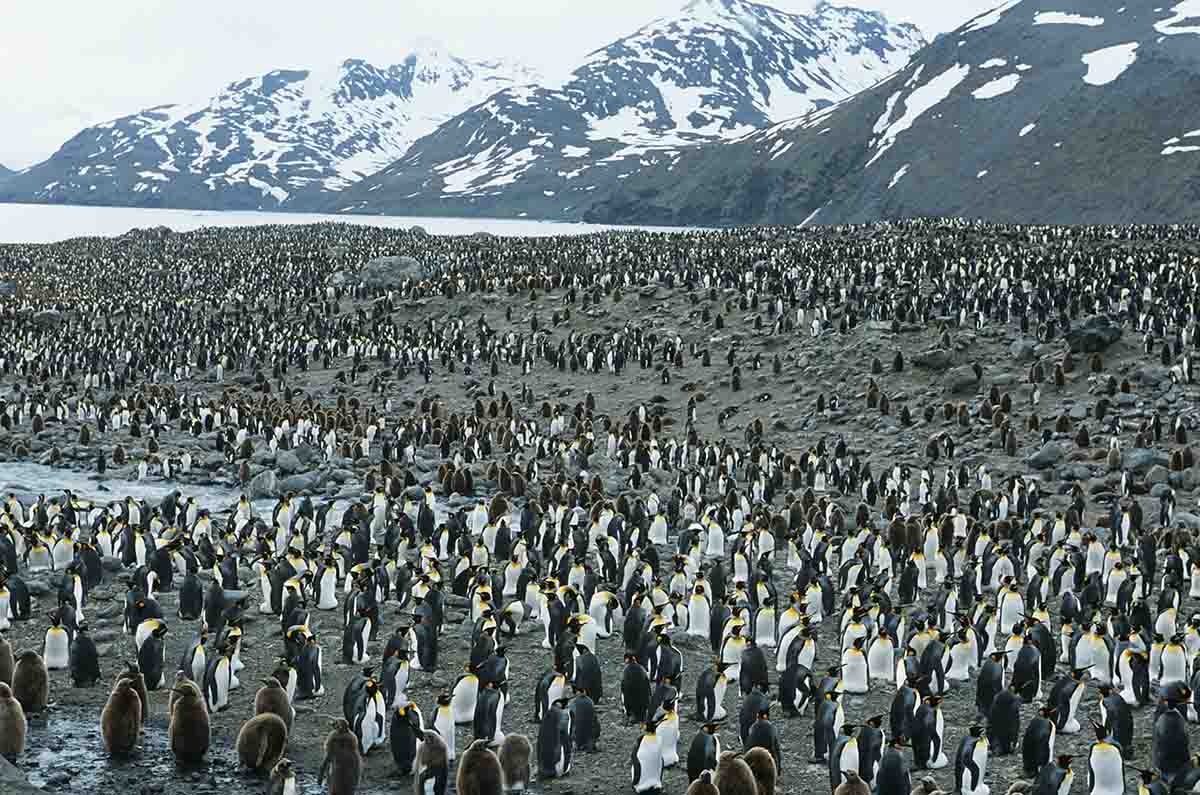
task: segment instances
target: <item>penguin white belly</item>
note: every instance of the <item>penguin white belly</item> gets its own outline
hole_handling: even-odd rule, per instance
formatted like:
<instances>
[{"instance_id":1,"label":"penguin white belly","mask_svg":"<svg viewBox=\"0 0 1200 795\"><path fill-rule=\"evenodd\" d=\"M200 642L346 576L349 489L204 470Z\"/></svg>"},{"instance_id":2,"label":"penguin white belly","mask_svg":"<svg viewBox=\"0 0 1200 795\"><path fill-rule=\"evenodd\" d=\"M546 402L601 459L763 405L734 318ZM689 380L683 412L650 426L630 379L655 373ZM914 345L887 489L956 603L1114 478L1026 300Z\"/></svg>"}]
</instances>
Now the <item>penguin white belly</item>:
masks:
<instances>
[{"instance_id":1,"label":"penguin white belly","mask_svg":"<svg viewBox=\"0 0 1200 795\"><path fill-rule=\"evenodd\" d=\"M941 740L937 758L930 762L931 769L940 769L948 766L949 762L946 753L946 737L944 729L944 715L939 708L936 713L936 734Z\"/></svg>"},{"instance_id":2,"label":"penguin white belly","mask_svg":"<svg viewBox=\"0 0 1200 795\"><path fill-rule=\"evenodd\" d=\"M972 753L973 760L979 772L978 777L978 786L972 788L972 773L968 770L964 770L961 791L961 795L989 795L990 789L986 782L986 777L988 758L988 744L985 738L982 742L977 742Z\"/></svg>"},{"instance_id":3,"label":"penguin white belly","mask_svg":"<svg viewBox=\"0 0 1200 795\"><path fill-rule=\"evenodd\" d=\"M362 753L366 754L372 749L384 743L386 739L386 733L383 727L384 723L383 716L385 709L383 702L382 694L377 692L367 703L361 725L362 736L360 745Z\"/></svg>"},{"instance_id":4,"label":"penguin white belly","mask_svg":"<svg viewBox=\"0 0 1200 795\"><path fill-rule=\"evenodd\" d=\"M663 760L660 742L656 735L644 735L638 745L637 754L637 766L632 766L631 775L634 791L638 793L660 791L662 787Z\"/></svg>"},{"instance_id":5,"label":"penguin white belly","mask_svg":"<svg viewBox=\"0 0 1200 795\"><path fill-rule=\"evenodd\" d=\"M767 648L775 648L776 644L775 633L775 624L773 612L767 614L770 611L762 610L763 615L756 616L755 625L755 640L757 645ZM701 635L707 634L702 632Z\"/></svg>"},{"instance_id":6,"label":"penguin white belly","mask_svg":"<svg viewBox=\"0 0 1200 795\"><path fill-rule=\"evenodd\" d=\"M949 665L945 672L945 678L950 681L967 681L970 677L970 667L972 660L972 651L969 644L960 642L954 645L949 651Z\"/></svg>"},{"instance_id":7,"label":"penguin white belly","mask_svg":"<svg viewBox=\"0 0 1200 795\"><path fill-rule=\"evenodd\" d=\"M868 652L868 677L873 680L891 680L894 674L893 667L895 661L894 646L890 638L877 638L871 646Z\"/></svg>"},{"instance_id":8,"label":"penguin white belly","mask_svg":"<svg viewBox=\"0 0 1200 795\"><path fill-rule=\"evenodd\" d=\"M68 668L69 662L69 640L67 632L62 627L50 627L45 636L43 657L46 668L50 670L60 670Z\"/></svg>"},{"instance_id":9,"label":"penguin white belly","mask_svg":"<svg viewBox=\"0 0 1200 795\"><path fill-rule=\"evenodd\" d=\"M672 712L661 722L657 729L660 744L663 768L670 768L677 764L679 760L677 745L679 737L679 720L677 714Z\"/></svg>"},{"instance_id":10,"label":"penguin white belly","mask_svg":"<svg viewBox=\"0 0 1200 795\"><path fill-rule=\"evenodd\" d=\"M207 668L207 662L205 649L202 645L197 647L192 657L191 670L190 674L193 682L202 683L204 680L204 675Z\"/></svg>"},{"instance_id":11,"label":"penguin white belly","mask_svg":"<svg viewBox=\"0 0 1200 795\"><path fill-rule=\"evenodd\" d=\"M74 555L74 545L65 538L60 540L55 545L53 550L52 557L54 569L59 570L63 569L72 562Z\"/></svg>"},{"instance_id":12,"label":"penguin white belly","mask_svg":"<svg viewBox=\"0 0 1200 795\"><path fill-rule=\"evenodd\" d=\"M1089 758L1089 770L1091 774L1091 784L1090 795L1124 795L1124 781L1123 760L1115 745L1099 742L1094 745Z\"/></svg>"},{"instance_id":13,"label":"penguin white belly","mask_svg":"<svg viewBox=\"0 0 1200 795\"><path fill-rule=\"evenodd\" d=\"M864 694L869 692L869 680L867 660L865 655L855 649L851 649L842 654L842 676L845 692L855 694Z\"/></svg>"},{"instance_id":14,"label":"penguin white belly","mask_svg":"<svg viewBox=\"0 0 1200 795\"><path fill-rule=\"evenodd\" d=\"M324 611L332 610L338 608L338 603L336 594L337 582L337 573L335 568L329 567L323 574L319 585L320 591L320 598L317 605L317 609Z\"/></svg>"},{"instance_id":15,"label":"penguin white belly","mask_svg":"<svg viewBox=\"0 0 1200 795\"><path fill-rule=\"evenodd\" d=\"M1062 729L1062 734L1067 735L1076 734L1080 732L1081 728L1077 714L1078 707L1082 700L1086 687L1081 681L1076 686L1069 700L1069 712Z\"/></svg>"},{"instance_id":16,"label":"penguin white belly","mask_svg":"<svg viewBox=\"0 0 1200 795\"><path fill-rule=\"evenodd\" d=\"M728 686L728 679L724 677L719 677L714 687L714 710L712 719L714 722L722 720L727 716L727 712L723 702Z\"/></svg>"},{"instance_id":17,"label":"penguin white belly","mask_svg":"<svg viewBox=\"0 0 1200 795\"><path fill-rule=\"evenodd\" d=\"M475 708L478 692L478 678L472 675L468 675L461 678L455 686L452 695L452 709L454 723L460 725L472 722L474 718Z\"/></svg>"},{"instance_id":18,"label":"penguin white belly","mask_svg":"<svg viewBox=\"0 0 1200 795\"><path fill-rule=\"evenodd\" d=\"M1189 682L1187 659L1183 653L1170 651L1163 654L1160 661L1160 673L1159 682Z\"/></svg>"},{"instance_id":19,"label":"penguin white belly","mask_svg":"<svg viewBox=\"0 0 1200 795\"><path fill-rule=\"evenodd\" d=\"M10 603L10 593L5 589L0 591L0 630L6 630L10 628L11 624L10 620L12 617Z\"/></svg>"},{"instance_id":20,"label":"penguin white belly","mask_svg":"<svg viewBox=\"0 0 1200 795\"><path fill-rule=\"evenodd\" d=\"M27 567L30 572L48 570L52 568L52 558L49 549L43 546L39 546L30 550L26 559L26 563Z\"/></svg>"},{"instance_id":21,"label":"penguin white belly","mask_svg":"<svg viewBox=\"0 0 1200 795\"><path fill-rule=\"evenodd\" d=\"M434 727L445 742L447 750L447 757L448 761L452 761L456 758L455 743L455 726L452 719L452 715L449 708L437 707L434 723Z\"/></svg>"},{"instance_id":22,"label":"penguin white belly","mask_svg":"<svg viewBox=\"0 0 1200 795\"><path fill-rule=\"evenodd\" d=\"M689 600L688 611L688 626L687 635L695 637L708 638L710 615L709 606L706 599L697 595Z\"/></svg>"},{"instance_id":23,"label":"penguin white belly","mask_svg":"<svg viewBox=\"0 0 1200 795\"><path fill-rule=\"evenodd\" d=\"M270 580L265 570L260 575L260 585L262 597L259 609L260 614L273 614L271 602L271 592L272 588Z\"/></svg>"},{"instance_id":24,"label":"penguin white belly","mask_svg":"<svg viewBox=\"0 0 1200 795\"><path fill-rule=\"evenodd\" d=\"M798 627L783 634L778 649L776 667L776 672L781 673L787 669L787 658L789 650L794 641L800 637L800 631Z\"/></svg>"},{"instance_id":25,"label":"penguin white belly","mask_svg":"<svg viewBox=\"0 0 1200 795\"><path fill-rule=\"evenodd\" d=\"M495 729L491 744L494 748L502 744L505 738L505 734L502 729L506 698L502 691L497 702L495 717Z\"/></svg>"}]
</instances>

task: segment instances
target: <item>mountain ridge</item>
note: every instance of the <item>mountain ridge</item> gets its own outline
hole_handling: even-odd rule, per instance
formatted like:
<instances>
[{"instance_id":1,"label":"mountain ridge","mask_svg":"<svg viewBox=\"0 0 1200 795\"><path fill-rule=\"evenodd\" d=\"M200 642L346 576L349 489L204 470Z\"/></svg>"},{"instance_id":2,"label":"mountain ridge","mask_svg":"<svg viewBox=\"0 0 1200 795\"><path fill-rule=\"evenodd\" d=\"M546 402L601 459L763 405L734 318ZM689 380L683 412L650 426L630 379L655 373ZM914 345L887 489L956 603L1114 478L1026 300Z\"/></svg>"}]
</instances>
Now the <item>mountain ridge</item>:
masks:
<instances>
[{"instance_id":1,"label":"mountain ridge","mask_svg":"<svg viewBox=\"0 0 1200 795\"><path fill-rule=\"evenodd\" d=\"M500 193L519 187L533 169L554 184L530 189L548 199L589 169L606 179L618 179L614 164L636 165L711 140L732 140L776 122L836 102L899 68L924 42L915 26L890 24L882 14L823 3L809 15L796 15L746 0L693 0L678 14L661 17L582 57L574 72L550 83L529 72L485 62L467 70L478 90L438 119L430 112L397 135L395 114L379 113L379 107L407 103L420 68L378 67L360 59L345 59L333 76L308 70L278 70L236 81L200 104L159 106L82 130L49 159L21 173L0 190L0 200L217 209L354 210L465 214L495 205ZM448 91L456 87L466 61L439 53L430 58ZM340 107L353 108L342 130L335 123ZM423 196L425 207L414 206L415 193ZM319 99L327 108L307 108Z\"/></svg>"},{"instance_id":2,"label":"mountain ridge","mask_svg":"<svg viewBox=\"0 0 1200 795\"><path fill-rule=\"evenodd\" d=\"M669 161L688 148L713 140L734 140L776 122L831 105L895 72L924 42L915 26L890 24L882 14L824 3L805 16L742 0L692 0L679 15L659 18L591 54L560 85L507 88L416 142L405 157L333 198L324 210L339 211L464 214L503 212L514 197L526 195L567 217L597 187L628 177L637 167Z\"/></svg>"},{"instance_id":3,"label":"mountain ridge","mask_svg":"<svg viewBox=\"0 0 1200 795\"><path fill-rule=\"evenodd\" d=\"M381 67L355 57L323 69L279 69L229 83L212 96L196 103L159 105L87 128L73 136L52 157L23 171L7 184L2 196L60 203L177 206L205 209L281 209L289 199L338 189L374 172L403 154L411 142L462 110L507 85L537 79L538 75L526 67L502 61L469 61L428 46L408 54L397 63Z\"/></svg>"},{"instance_id":4,"label":"mountain ridge","mask_svg":"<svg viewBox=\"0 0 1200 795\"><path fill-rule=\"evenodd\" d=\"M1192 0L1152 10L1113 0L1059 0L1051 7L1012 0L971 20L928 47L892 78L839 104L715 148L703 147L684 153L671 172L651 165L602 196L580 218L587 221L706 225L848 223L916 217L971 216L998 222L1065 223L1168 223L1200 220L1200 110L1189 99L1200 91L1200 6Z\"/></svg>"}]
</instances>

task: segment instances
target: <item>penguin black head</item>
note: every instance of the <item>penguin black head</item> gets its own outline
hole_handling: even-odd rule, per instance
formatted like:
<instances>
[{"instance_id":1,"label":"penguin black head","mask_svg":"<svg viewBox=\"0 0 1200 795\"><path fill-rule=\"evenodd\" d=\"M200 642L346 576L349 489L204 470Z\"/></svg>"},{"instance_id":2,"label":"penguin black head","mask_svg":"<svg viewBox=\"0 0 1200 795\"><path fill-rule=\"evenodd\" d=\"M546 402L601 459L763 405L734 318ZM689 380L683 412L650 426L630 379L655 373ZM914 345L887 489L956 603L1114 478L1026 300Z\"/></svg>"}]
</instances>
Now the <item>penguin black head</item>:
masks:
<instances>
[{"instance_id":1,"label":"penguin black head","mask_svg":"<svg viewBox=\"0 0 1200 795\"><path fill-rule=\"evenodd\" d=\"M969 732L970 736L977 738L983 736L986 730L985 726L976 724L969 727Z\"/></svg>"}]
</instances>

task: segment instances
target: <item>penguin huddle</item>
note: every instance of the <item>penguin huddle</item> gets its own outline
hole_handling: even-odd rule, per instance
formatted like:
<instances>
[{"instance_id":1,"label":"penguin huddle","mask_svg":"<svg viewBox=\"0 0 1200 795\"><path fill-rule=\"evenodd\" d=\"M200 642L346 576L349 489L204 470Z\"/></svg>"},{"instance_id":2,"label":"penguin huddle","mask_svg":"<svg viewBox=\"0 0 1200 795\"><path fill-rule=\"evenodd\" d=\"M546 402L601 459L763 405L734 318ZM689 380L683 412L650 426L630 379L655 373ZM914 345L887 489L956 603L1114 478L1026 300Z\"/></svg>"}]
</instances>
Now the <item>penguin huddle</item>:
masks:
<instances>
[{"instance_id":1,"label":"penguin huddle","mask_svg":"<svg viewBox=\"0 0 1200 795\"><path fill-rule=\"evenodd\" d=\"M25 717L44 711L52 688L113 682L89 629L95 589L116 590L128 659L101 712L101 742L114 756L135 752L154 692L167 691L172 752L181 759L204 758L214 726L235 721L239 762L282 794L314 775L333 792L352 792L390 760L421 792L491 792L594 773L617 746L632 791L759 794L793 789L805 759L840 795L911 793L913 771L953 771L954 790L989 795L996 757L1021 754L1021 774L1039 793L1065 795L1085 757L1089 792L1122 793L1136 765L1147 794L1190 788L1200 777L1189 750L1200 645L1200 553L1190 516L1197 305L1197 228L1010 227L935 220L824 231L751 230L659 236L637 233L532 241L442 238L366 227L272 228L54 245L0 247L0 271L15 273L22 304L0 306L0 425L15 460L31 455L26 442L68 427L87 459L47 449L50 465L83 460L106 475L172 488L156 505L128 496L101 502L68 492L4 496L0 519L0 635L18 633L26 649L0 668L0 729L12 754L28 753ZM334 245L365 259L402 249L431 264L430 274L383 288L332 267ZM1030 342L1019 377L1003 379L969 347L998 334ZM801 386L795 378L844 342L861 343L862 373ZM651 286L688 302L623 321L615 310ZM226 506L185 496L204 471L244 494ZM314 701L331 726L320 749L296 740L314 722L293 705ZM912 379L950 370L945 400L914 398ZM1121 332L1138 335L1138 370L1118 368ZM468 297L467 313L436 317L422 306ZM581 395L538 387L538 378L589 385ZM1085 388L1089 397L1044 418L1036 413ZM619 390L641 378L662 392L650 398ZM875 445L883 428L900 428L905 446ZM238 695L245 681L259 684L251 715ZM902 335L924 335L925 350L900 349ZM1078 484L1077 468L1112 476ZM779 345L760 351L741 329ZM580 325L613 312L608 329ZM113 311L78 313L84 300ZM469 393L445 394L467 378Z\"/></svg>"}]
</instances>

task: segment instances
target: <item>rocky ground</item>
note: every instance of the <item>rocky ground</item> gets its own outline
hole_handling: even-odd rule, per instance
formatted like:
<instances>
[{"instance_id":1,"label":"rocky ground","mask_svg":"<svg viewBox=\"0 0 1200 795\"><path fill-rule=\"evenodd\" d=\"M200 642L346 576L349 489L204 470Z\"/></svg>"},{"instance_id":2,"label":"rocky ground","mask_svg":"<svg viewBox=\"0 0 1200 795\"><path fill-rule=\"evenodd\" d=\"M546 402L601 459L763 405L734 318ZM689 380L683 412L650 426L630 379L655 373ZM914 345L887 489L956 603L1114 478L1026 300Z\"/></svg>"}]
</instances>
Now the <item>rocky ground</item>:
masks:
<instances>
[{"instance_id":1,"label":"rocky ground","mask_svg":"<svg viewBox=\"0 0 1200 795\"><path fill-rule=\"evenodd\" d=\"M1110 470L1095 409L1111 376L1120 387L1108 399L1122 418L1123 467L1133 474L1149 526L1155 526L1159 493L1169 485L1178 494L1177 523L1200 529L1195 509L1200 468L1169 472L1169 454L1182 446L1164 435L1161 443L1137 450L1132 440L1139 425L1158 412L1168 429L1176 417L1195 419L1197 387L1173 385L1166 368L1144 353L1133 333L1102 332L1103 370L1092 374L1082 353L1061 388L1043 382L1036 407L1028 371L1039 360L1051 371L1068 346L1061 340L1042 344L1013 325L950 329L948 341L936 326L867 322L848 335L772 334L762 311L738 308L736 293L708 294L653 286L611 295L551 330L555 341L570 332L612 332L630 323L705 345L714 353L711 367L690 355L663 385L658 368L631 367L621 376L554 370L543 363L528 376L501 371L495 387L516 396L526 382L536 398L573 404L592 392L600 415L621 416L643 403L664 417L664 434L682 433L689 396L699 401L697 428L702 437L741 440L742 429L755 417L764 423L764 442L797 452L841 437L878 472L898 462L922 469L929 437L948 431L957 442L955 464L987 464L997 484L1012 474L1040 480L1044 512L1065 507L1076 482L1089 494L1085 525L1096 523L1119 491L1120 472ZM272 670L281 646L277 619L251 615L243 644L244 671L228 710L213 718L213 744L207 763L194 770L177 769L165 749L167 691L154 692L141 752L128 762L107 759L96 731L108 688L73 689L64 671L52 673L51 710L32 722L27 751L15 763L32 785L63 792L242 793L262 791L265 783L238 773L233 743L240 725L252 714L255 687ZM286 490L349 501L363 497L365 478L378 459L323 461L314 450L273 454L258 440L248 486L214 448L211 436L196 437L168 428L159 436L160 454L192 453L193 472L171 478L183 495L208 489L248 490L255 499L269 500ZM65 470L92 471L98 453L110 460L105 485L111 495L122 495L122 481L134 479L146 440L130 439L127 431L96 435L81 445L77 421L50 421L35 435L28 423L0 434L0 488L56 493L52 478L32 484L17 476L20 463L39 462ZM599 643L607 694L600 707L603 735L597 753L580 755L568 778L535 782L535 792L604 793L629 790L628 760L636 730L626 725L618 703L623 642L616 635ZM314 631L324 638L327 696L301 704L287 753L302 773L303 792L313 793L330 716L340 715L343 686L357 667L337 664L341 611L316 614ZM484 316L499 332L528 330L533 314L547 325L563 294L539 291L535 296L470 295L407 302L397 311L414 324ZM534 682L551 665L537 626L528 625L508 647L513 685L503 728L537 738L532 722ZM105 684L132 655L132 639L121 634L121 586L110 571L84 612L101 651ZM469 411L490 377L436 369L430 383L412 373L395 388L396 413L407 414L425 397L437 397L452 410ZM807 763L812 753L812 717L790 720L775 716L783 741L782 792L823 792L829 785L828 770ZM442 643L442 671L414 674L409 696L430 716L436 695L452 681L467 652L470 627L459 604L453 604ZM680 748L682 757L697 730L693 696L697 672L712 659L706 643L680 637L685 659ZM288 383L329 400L342 396L370 399L364 379L355 387L334 379L346 362L335 362L331 369L289 374ZM15 649L40 647L54 591L49 579L29 577L36 598L33 620L4 633ZM978 413L992 386L1012 397L1011 420L1019 441L1015 456L1005 454L993 425ZM385 746L370 755L361 793L408 792ZM951 751L975 716L973 685L950 694L944 707ZM175 618L175 594L160 599L168 619L167 660L177 660L198 627ZM888 711L894 688L878 683L867 696L846 699L848 722ZM208 371L175 386L205 393L254 383L248 373L232 373L219 385ZM1059 739L1058 752L1076 754L1076 792L1087 786L1084 760L1092 738L1087 733ZM626 491L627 473L599 452L591 463L612 497ZM998 795L1020 776L1019 757L993 759L987 779ZM1064 415L1070 428L1045 446L1025 422L1034 411L1047 423ZM1136 711L1136 764L1147 764L1153 710ZM421 483L431 482L441 461L435 447L419 450L413 473ZM891 401L891 414L868 407L865 395L872 376ZM733 391L724 356L735 345L743 371L741 389ZM837 637L827 624L821 631L819 663L834 662ZM644 485L667 496L675 473L653 472ZM943 419L942 404L962 402L970 409L966 423ZM667 774L668 793L686 791L683 765ZM941 789L952 790L953 764L932 774ZM395 604L382 610L385 634L400 621ZM1081 425L1090 425L1093 441L1084 448L1074 440ZM720 732L725 747L737 747L736 724ZM476 482L485 497L496 489L480 469ZM112 450L123 444L129 464L112 465ZM705 309L724 316L722 330L702 318ZM818 412L817 402L837 395L838 408ZM778 586L786 593L789 576L780 566ZM857 494L840 498L852 516ZM1180 611L1181 621L1199 607L1190 601ZM1083 711L1095 715L1097 701L1089 695ZM762 368L754 371L746 363L761 352ZM457 734L460 749L469 742L469 727ZM1136 788L1136 771L1129 765L1126 785ZM899 419L903 406L912 411L911 425ZM721 412L732 414L723 431L717 424ZM892 362L898 351L905 361L898 372ZM931 421L923 417L926 406L937 408ZM1037 713L1028 705L1022 721ZM726 704L736 715L733 693ZM877 358L883 371L871 376Z\"/></svg>"}]
</instances>

